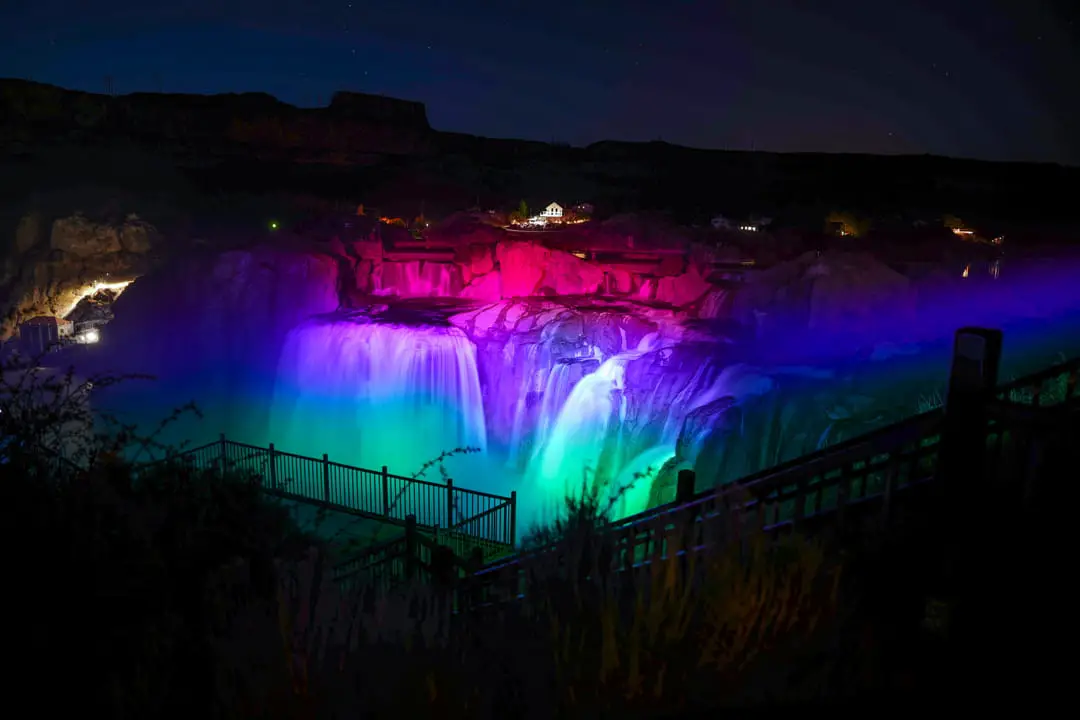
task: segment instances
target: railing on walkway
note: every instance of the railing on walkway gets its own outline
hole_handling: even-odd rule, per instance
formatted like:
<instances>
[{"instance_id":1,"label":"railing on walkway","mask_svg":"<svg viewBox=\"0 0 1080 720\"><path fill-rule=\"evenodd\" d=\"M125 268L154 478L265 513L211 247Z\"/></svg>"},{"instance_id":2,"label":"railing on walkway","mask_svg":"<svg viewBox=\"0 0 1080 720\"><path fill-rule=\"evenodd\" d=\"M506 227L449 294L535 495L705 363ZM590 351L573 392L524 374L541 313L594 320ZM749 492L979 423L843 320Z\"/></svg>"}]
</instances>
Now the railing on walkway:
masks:
<instances>
[{"instance_id":1,"label":"railing on walkway","mask_svg":"<svg viewBox=\"0 0 1080 720\"><path fill-rule=\"evenodd\" d=\"M923 512L926 506L913 504L914 488L933 488L946 412L937 409L752 475L732 485L695 494L693 472L681 472L676 500L609 525L605 544L613 550L611 560L616 570L631 570L673 553L697 552L757 530L775 534L792 530L833 533L886 532L899 515ZM409 576L452 581L467 577L468 606L494 604L519 598L526 594L529 574L539 561L548 565L562 553L558 544L526 552L479 568L482 561L510 549L505 545L471 550L451 532L421 528L418 521L415 531L368 549L334 570L342 583L364 582L386 587ZM1033 418L1057 417L1046 413L1074 411L1079 403L1080 358L997 387L989 404L989 420L985 429L987 485L1007 479L1019 484L1028 483L1034 467ZM458 525L462 531L472 524L486 526L497 513L489 509ZM486 534L475 531L463 534L465 539Z\"/></svg>"},{"instance_id":2,"label":"railing on walkway","mask_svg":"<svg viewBox=\"0 0 1080 720\"><path fill-rule=\"evenodd\" d=\"M676 501L611 524L606 538L616 570L629 570L670 554L699 551L726 538L758 530L775 533L793 529L842 533L856 529L886 532L895 520L900 491L923 485L936 477L945 411L940 408L750 476L726 488L693 494L693 471L682 471ZM1037 469L1038 448L1032 425L1034 414L1024 412L1025 407L1064 415L1080 406L1077 389L1080 367L1079 358L996 388L985 433L987 490L1008 480L1017 486L1029 486ZM523 553L480 570L471 579L474 602L496 604L525 596L531 566L561 551L557 545ZM1039 416L1056 420L1057 415Z\"/></svg>"},{"instance_id":3,"label":"railing on walkway","mask_svg":"<svg viewBox=\"0 0 1080 720\"><path fill-rule=\"evenodd\" d=\"M494 554L506 554L511 548L461 542L464 537L435 531L425 532L418 528L414 517L408 516L403 536L379 544L368 546L333 568L333 579L346 590L359 585L369 590L386 591L402 580L417 579L453 588L460 579L477 573Z\"/></svg>"},{"instance_id":4,"label":"railing on walkway","mask_svg":"<svg viewBox=\"0 0 1080 720\"><path fill-rule=\"evenodd\" d=\"M265 448L228 440L222 435L218 441L169 456L165 461L185 461L201 469L233 470L257 476L265 491L280 497L405 527L408 516L413 516L420 531L433 534L440 529L445 542L463 553L476 545L489 554L513 547L516 530L516 491L507 497L456 487L452 480L436 482L390 474L385 466L376 472L331 461L325 453L320 459L279 451L272 444Z\"/></svg>"}]
</instances>

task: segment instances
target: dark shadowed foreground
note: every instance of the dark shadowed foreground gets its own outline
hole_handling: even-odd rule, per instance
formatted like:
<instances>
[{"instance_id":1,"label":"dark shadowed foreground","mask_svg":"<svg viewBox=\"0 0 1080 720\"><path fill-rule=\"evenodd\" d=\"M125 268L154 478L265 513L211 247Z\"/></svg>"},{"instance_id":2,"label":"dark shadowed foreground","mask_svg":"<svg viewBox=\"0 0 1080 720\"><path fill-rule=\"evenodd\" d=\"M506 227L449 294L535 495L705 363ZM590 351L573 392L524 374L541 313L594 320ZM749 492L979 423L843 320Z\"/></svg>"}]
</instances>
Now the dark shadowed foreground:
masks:
<instances>
[{"instance_id":1,"label":"dark shadowed foreground","mask_svg":"<svg viewBox=\"0 0 1080 720\"><path fill-rule=\"evenodd\" d=\"M70 377L5 372L0 401L0 471L7 496L1 520L7 554L9 701L53 716L67 711L118 718L619 717L826 702L856 703L871 711L902 700L934 708L959 701L968 708L1026 694L1029 706L1051 696L1056 607L1063 602L1054 558L1062 504L1042 503L1027 516L991 502L981 503L977 551L967 558L970 590L961 625L940 613L934 600L941 552L932 528L919 523L883 542L845 548L796 536L776 542L760 535L740 537L715 554L683 558L673 553L636 573L611 574L602 508L595 493L568 500L565 516L532 540L563 543L551 564L536 563L528 598L509 605L455 614L447 588L436 583L379 590L335 585L326 563L333 549L243 476L196 472L174 462L151 466L119 460L131 444L154 444L120 426L107 437L72 434L69 429L87 421L84 384ZM1063 474L1075 467L1075 454L1064 445L1048 450Z\"/></svg>"}]
</instances>

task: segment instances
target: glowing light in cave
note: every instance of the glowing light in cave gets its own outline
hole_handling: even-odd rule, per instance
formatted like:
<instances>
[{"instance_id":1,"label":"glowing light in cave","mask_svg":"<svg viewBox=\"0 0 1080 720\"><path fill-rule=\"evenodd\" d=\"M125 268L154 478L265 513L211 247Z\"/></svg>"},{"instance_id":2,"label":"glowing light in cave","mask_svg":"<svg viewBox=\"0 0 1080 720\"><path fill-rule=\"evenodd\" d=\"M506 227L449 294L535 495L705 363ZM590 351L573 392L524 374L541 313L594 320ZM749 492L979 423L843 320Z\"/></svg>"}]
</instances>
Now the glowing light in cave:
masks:
<instances>
[{"instance_id":1,"label":"glowing light in cave","mask_svg":"<svg viewBox=\"0 0 1080 720\"><path fill-rule=\"evenodd\" d=\"M81 333L76 336L76 341L85 344L94 344L100 341L100 332L96 328L92 328L82 333Z\"/></svg>"},{"instance_id":2,"label":"glowing light in cave","mask_svg":"<svg viewBox=\"0 0 1080 720\"><path fill-rule=\"evenodd\" d=\"M130 285L132 281L124 281L122 282L96 282L90 285L85 286L79 290L76 297L69 305L58 317L65 318L72 313L83 300L96 294L103 291L112 291L118 296Z\"/></svg>"}]
</instances>

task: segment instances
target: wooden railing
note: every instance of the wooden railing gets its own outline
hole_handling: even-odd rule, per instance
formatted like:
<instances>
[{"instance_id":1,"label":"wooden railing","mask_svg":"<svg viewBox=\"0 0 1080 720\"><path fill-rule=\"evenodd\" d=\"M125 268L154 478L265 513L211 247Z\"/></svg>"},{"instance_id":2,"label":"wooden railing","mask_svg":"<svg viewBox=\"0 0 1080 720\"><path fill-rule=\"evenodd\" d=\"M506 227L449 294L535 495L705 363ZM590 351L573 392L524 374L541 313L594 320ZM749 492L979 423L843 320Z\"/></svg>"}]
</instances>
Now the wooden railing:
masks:
<instances>
[{"instance_id":1,"label":"wooden railing","mask_svg":"<svg viewBox=\"0 0 1080 720\"><path fill-rule=\"evenodd\" d=\"M453 587L462 579L480 570L494 554L508 552L508 548L487 546L473 542L467 536L435 530L430 532L422 531L410 515L406 520L404 535L385 542L364 548L333 568L333 579L345 589L360 586L381 591L387 591L400 581L411 579Z\"/></svg>"},{"instance_id":2,"label":"wooden railing","mask_svg":"<svg viewBox=\"0 0 1080 720\"><path fill-rule=\"evenodd\" d=\"M744 537L749 532L777 533L792 530L809 533L887 532L904 505L919 513L912 489L930 485L936 474L944 413L940 408L750 476L730 486L694 495L686 491L674 502L608 525L604 544L613 550L611 560L617 572L638 567L673 553L699 552L731 536ZM1024 408L1036 408L1062 414L1074 412L1080 404L1077 387L1080 376L1080 358L998 387L989 408L990 420L986 429L986 467L987 489L1007 481L1022 488L1031 484L1039 448L1032 429L1037 416ZM471 598L483 605L515 600L527 594L530 571L537 562L551 562L551 557L564 551L558 544L518 555L480 570L471 578ZM693 487L693 473L684 470L679 485ZM1038 415L1054 423L1059 415Z\"/></svg>"},{"instance_id":3,"label":"wooden railing","mask_svg":"<svg viewBox=\"0 0 1080 720\"><path fill-rule=\"evenodd\" d=\"M479 545L490 554L513 547L516 530L516 491L507 497L457 487L451 480L436 482L390 474L385 466L375 471L332 462L325 454L319 459L276 450L273 444L264 448L228 440L223 435L218 441L168 456L164 461L183 461L202 469L232 470L257 476L265 492L282 498L319 505L326 508L405 527L408 516L414 517L417 528L432 534L441 527L448 543L459 550Z\"/></svg>"}]
</instances>

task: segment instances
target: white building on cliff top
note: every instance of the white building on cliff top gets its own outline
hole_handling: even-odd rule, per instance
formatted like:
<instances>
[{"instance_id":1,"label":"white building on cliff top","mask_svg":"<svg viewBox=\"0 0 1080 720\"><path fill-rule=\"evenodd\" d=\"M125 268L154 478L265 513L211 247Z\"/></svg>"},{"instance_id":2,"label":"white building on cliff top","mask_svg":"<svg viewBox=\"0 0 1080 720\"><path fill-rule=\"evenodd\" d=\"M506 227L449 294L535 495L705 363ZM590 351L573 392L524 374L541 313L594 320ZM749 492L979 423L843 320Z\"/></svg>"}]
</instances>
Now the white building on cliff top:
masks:
<instances>
[{"instance_id":1,"label":"white building on cliff top","mask_svg":"<svg viewBox=\"0 0 1080 720\"><path fill-rule=\"evenodd\" d=\"M561 218L563 215L563 210L562 206L555 202L552 202L544 209L540 215L541 217L550 218Z\"/></svg>"}]
</instances>

